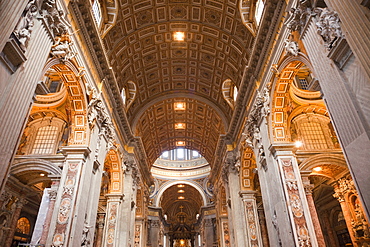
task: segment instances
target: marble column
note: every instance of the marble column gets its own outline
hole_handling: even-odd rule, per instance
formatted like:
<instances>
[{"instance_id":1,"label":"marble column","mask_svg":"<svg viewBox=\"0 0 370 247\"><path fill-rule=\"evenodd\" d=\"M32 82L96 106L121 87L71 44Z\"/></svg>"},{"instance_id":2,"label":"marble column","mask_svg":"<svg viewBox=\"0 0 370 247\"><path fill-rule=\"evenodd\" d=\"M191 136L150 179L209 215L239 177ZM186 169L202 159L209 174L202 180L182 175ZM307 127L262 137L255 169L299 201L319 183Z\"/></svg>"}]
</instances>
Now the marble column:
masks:
<instances>
[{"instance_id":1,"label":"marble column","mask_svg":"<svg viewBox=\"0 0 370 247\"><path fill-rule=\"evenodd\" d=\"M317 213L312 194L313 185L310 182L307 176L302 176L302 180L304 185L304 188L306 193L306 197L309 209L311 214L311 218L315 231L317 239L318 245L320 247L324 247L326 246L320 223Z\"/></svg>"},{"instance_id":2,"label":"marble column","mask_svg":"<svg viewBox=\"0 0 370 247\"><path fill-rule=\"evenodd\" d=\"M124 246L129 246L133 240L134 236L135 213L136 189L137 169L133 157L128 154L123 164L123 178L124 190L123 188L124 199L120 207L120 212L121 214L119 218L118 235L117 241Z\"/></svg>"},{"instance_id":3,"label":"marble column","mask_svg":"<svg viewBox=\"0 0 370 247\"><path fill-rule=\"evenodd\" d=\"M294 144L273 144L271 147L272 154L273 153L278 165L285 195L287 199L287 209L289 213L294 238L295 246L309 246L316 247L318 244L314 226L308 204L297 161L293 153Z\"/></svg>"},{"instance_id":4,"label":"marble column","mask_svg":"<svg viewBox=\"0 0 370 247\"><path fill-rule=\"evenodd\" d=\"M302 40L313 67L313 72L319 81L322 93L332 121L336 131L342 148L361 200L362 200L365 212L369 217L370 207L370 180L367 173L370 156L369 119L368 102L361 99L368 97L369 92L368 88L369 74L370 69L369 64L369 45L364 41L369 40L369 25L362 23L369 23L368 19L359 5L359 2L354 2L342 0L328 0L334 7L340 11L340 17L345 29L345 37L356 56L351 58L352 66L340 69L332 58L333 52L329 51L324 45L324 40L318 33L315 18L311 18L303 35ZM367 72L367 76L365 73L356 63L362 64ZM348 53L337 50L336 53L344 55ZM364 33L358 31L363 29L368 30ZM341 60L346 59L342 55ZM340 26L340 22L335 24Z\"/></svg>"},{"instance_id":5,"label":"marble column","mask_svg":"<svg viewBox=\"0 0 370 247\"><path fill-rule=\"evenodd\" d=\"M118 228L119 224L127 224L127 222L119 222L120 216L122 212L121 211L121 205L123 204L123 200L122 195L108 194L110 195L106 195L107 199L107 213L105 219L105 223L103 240L102 247L107 247L118 246L119 241L118 240L119 237L118 232ZM122 246L128 246L130 245L126 245L122 243Z\"/></svg>"},{"instance_id":6,"label":"marble column","mask_svg":"<svg viewBox=\"0 0 370 247\"><path fill-rule=\"evenodd\" d=\"M214 237L214 228L212 218L205 216L203 220L203 233L202 240L203 238L203 243L205 243L205 246L212 246L215 240Z\"/></svg>"},{"instance_id":7,"label":"marble column","mask_svg":"<svg viewBox=\"0 0 370 247\"><path fill-rule=\"evenodd\" d=\"M322 213L322 217L324 224L324 229L326 230L329 243L329 246L335 246L339 245L337 243L336 237L331 224L330 222L329 215L330 213L327 209L326 211Z\"/></svg>"},{"instance_id":8,"label":"marble column","mask_svg":"<svg viewBox=\"0 0 370 247\"><path fill-rule=\"evenodd\" d=\"M257 208L256 198L255 196L256 192L254 191L242 191L241 194L244 205L246 225L247 225L247 243L249 243L245 245L258 247L260 246L264 246L262 240L261 232Z\"/></svg>"},{"instance_id":9,"label":"marble column","mask_svg":"<svg viewBox=\"0 0 370 247\"><path fill-rule=\"evenodd\" d=\"M159 247L158 244L160 240L159 240L160 222L158 218L153 218L148 222L150 222L148 227L150 241L149 242L151 247Z\"/></svg>"},{"instance_id":10,"label":"marble column","mask_svg":"<svg viewBox=\"0 0 370 247\"><path fill-rule=\"evenodd\" d=\"M89 200L88 195L90 184L88 179L92 172L92 162L87 162L90 151L89 147L79 146L68 146L63 148L63 151L66 157L55 203L55 209L53 213L48 236L46 243L47 246L52 245L77 246L81 245L83 231L85 224L86 208L87 201Z\"/></svg>"},{"instance_id":11,"label":"marble column","mask_svg":"<svg viewBox=\"0 0 370 247\"><path fill-rule=\"evenodd\" d=\"M263 208L258 208L258 216L260 221L260 225L262 241L262 246L270 246L269 241L267 229Z\"/></svg>"},{"instance_id":12,"label":"marble column","mask_svg":"<svg viewBox=\"0 0 370 247\"><path fill-rule=\"evenodd\" d=\"M3 190L5 185L10 163L16 151L21 134L25 125L35 91L36 86L41 77L42 70L49 56L50 50L53 43L53 38L41 18L33 18L33 23L32 34L29 40L25 51L19 53L23 55L25 60L16 71L12 72L0 61L0 127L0 139L2 140L0 144L0 182L1 190ZM28 1L1 1L0 5L6 7L0 11L0 19L5 26L1 27L0 44L3 48L3 41L7 42L10 34L9 28L13 28L19 20L20 16Z\"/></svg>"},{"instance_id":13,"label":"marble column","mask_svg":"<svg viewBox=\"0 0 370 247\"><path fill-rule=\"evenodd\" d=\"M351 212L346 201L346 197L347 189L343 188L340 183L339 185L335 185L334 190L335 192L333 196L339 201L346 224L352 243L354 247L357 247L358 245L356 242L356 238L354 235L352 224L351 225L352 219Z\"/></svg>"},{"instance_id":14,"label":"marble column","mask_svg":"<svg viewBox=\"0 0 370 247\"><path fill-rule=\"evenodd\" d=\"M46 242L49 231L52 216L54 211L55 203L57 192L56 190L50 190L48 191L49 197L49 202L47 210L47 213L44 222L41 237L39 243L41 244L45 244Z\"/></svg>"},{"instance_id":15,"label":"marble column","mask_svg":"<svg viewBox=\"0 0 370 247\"><path fill-rule=\"evenodd\" d=\"M11 222L9 226L10 226L10 230L9 230L6 238L4 243L4 247L11 247L14 236L16 230L17 224L21 211L23 207L27 202L25 199L19 199L16 203L16 207L13 213Z\"/></svg>"},{"instance_id":16,"label":"marble column","mask_svg":"<svg viewBox=\"0 0 370 247\"><path fill-rule=\"evenodd\" d=\"M97 218L97 228L95 241L94 243L94 247L102 247L103 234L104 230L105 220L105 213L98 213Z\"/></svg>"},{"instance_id":17,"label":"marble column","mask_svg":"<svg viewBox=\"0 0 370 247\"><path fill-rule=\"evenodd\" d=\"M225 186L226 196L228 199L229 204L227 208L228 208L228 213L229 223L228 227L230 232L230 240L231 246L241 247L245 246L247 242L246 238L247 234L247 226L244 207L243 206L243 202L239 193L240 191L240 184L239 171L240 163L239 156L236 150L232 152L228 152L225 165L224 163L223 176Z\"/></svg>"}]
</instances>

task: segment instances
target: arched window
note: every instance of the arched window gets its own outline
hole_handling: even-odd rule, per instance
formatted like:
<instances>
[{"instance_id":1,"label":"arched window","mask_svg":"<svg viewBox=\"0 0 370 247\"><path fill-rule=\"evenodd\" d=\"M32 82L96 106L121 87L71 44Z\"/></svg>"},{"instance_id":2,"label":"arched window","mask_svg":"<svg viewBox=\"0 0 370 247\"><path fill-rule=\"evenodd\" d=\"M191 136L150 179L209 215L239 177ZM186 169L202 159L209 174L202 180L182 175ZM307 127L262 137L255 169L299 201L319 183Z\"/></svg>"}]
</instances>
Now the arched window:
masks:
<instances>
[{"instance_id":1,"label":"arched window","mask_svg":"<svg viewBox=\"0 0 370 247\"><path fill-rule=\"evenodd\" d=\"M223 97L232 108L234 108L236 99L237 98L238 90L235 84L229 79L228 79L224 81L222 85L222 91Z\"/></svg>"},{"instance_id":2,"label":"arched window","mask_svg":"<svg viewBox=\"0 0 370 247\"><path fill-rule=\"evenodd\" d=\"M259 26L261 20L264 7L264 0L257 0L255 12L254 14L256 25Z\"/></svg>"},{"instance_id":3,"label":"arched window","mask_svg":"<svg viewBox=\"0 0 370 247\"><path fill-rule=\"evenodd\" d=\"M58 118L54 118L45 118L36 120L30 123L28 128L27 135L29 135L27 146L27 150L26 154L55 154L58 148L64 131L65 123L64 121Z\"/></svg>"},{"instance_id":4,"label":"arched window","mask_svg":"<svg viewBox=\"0 0 370 247\"><path fill-rule=\"evenodd\" d=\"M331 134L330 127L329 129L330 120L329 118L319 114L309 113L301 114L295 117L292 121L293 125L291 131L293 141L300 140L303 144L303 148L307 150L319 150L335 148Z\"/></svg>"},{"instance_id":5,"label":"arched window","mask_svg":"<svg viewBox=\"0 0 370 247\"><path fill-rule=\"evenodd\" d=\"M98 27L100 27L100 26L102 19L102 13L99 1L97 0L95 0L93 3L92 7L92 11L95 18L95 22L96 21Z\"/></svg>"}]
</instances>

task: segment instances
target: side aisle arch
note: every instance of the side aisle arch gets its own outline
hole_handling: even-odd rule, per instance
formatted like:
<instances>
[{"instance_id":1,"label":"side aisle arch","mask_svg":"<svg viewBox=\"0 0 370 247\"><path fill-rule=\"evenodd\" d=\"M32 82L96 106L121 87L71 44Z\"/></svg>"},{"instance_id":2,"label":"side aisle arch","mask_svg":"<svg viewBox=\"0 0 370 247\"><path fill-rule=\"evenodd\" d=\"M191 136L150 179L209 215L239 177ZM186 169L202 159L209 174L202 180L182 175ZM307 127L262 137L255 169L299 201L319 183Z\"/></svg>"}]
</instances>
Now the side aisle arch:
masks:
<instances>
[{"instance_id":1,"label":"side aisle arch","mask_svg":"<svg viewBox=\"0 0 370 247\"><path fill-rule=\"evenodd\" d=\"M123 189L122 178L122 171L120 158L117 151L113 149L111 149L107 154L104 164L104 171L106 172L105 176L108 181L104 184L104 179L102 186L106 186L108 188L103 188L101 189L105 189L108 194L118 194L122 193Z\"/></svg>"},{"instance_id":2,"label":"side aisle arch","mask_svg":"<svg viewBox=\"0 0 370 247\"><path fill-rule=\"evenodd\" d=\"M300 55L295 57L287 57L278 67L277 79L272 88L271 125L272 137L274 142L289 142L293 141L291 128L292 120L299 115L309 113L321 115L329 118L327 110L323 100L322 100L320 91L314 91L308 90L308 84L313 81L311 66L309 60L304 56Z\"/></svg>"},{"instance_id":3,"label":"side aisle arch","mask_svg":"<svg viewBox=\"0 0 370 247\"><path fill-rule=\"evenodd\" d=\"M54 69L58 74L62 80L67 90L67 98L70 102L69 114L70 118L70 135L68 139L68 145L88 145L89 139L89 131L87 117L87 100L84 86L82 86L82 82L80 76L80 71L71 61L67 60L62 60L58 58L53 58L47 62L44 68L43 74L50 68Z\"/></svg>"}]
</instances>

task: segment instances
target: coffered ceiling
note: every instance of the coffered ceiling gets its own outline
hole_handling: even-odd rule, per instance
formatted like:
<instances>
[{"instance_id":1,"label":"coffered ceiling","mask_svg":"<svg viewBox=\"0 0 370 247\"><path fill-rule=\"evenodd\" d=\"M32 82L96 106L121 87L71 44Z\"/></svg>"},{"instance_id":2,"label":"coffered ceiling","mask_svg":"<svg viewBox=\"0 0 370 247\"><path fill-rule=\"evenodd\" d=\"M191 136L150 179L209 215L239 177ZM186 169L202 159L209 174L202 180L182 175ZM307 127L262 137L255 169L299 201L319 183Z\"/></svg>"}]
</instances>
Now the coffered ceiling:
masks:
<instances>
[{"instance_id":1,"label":"coffered ceiling","mask_svg":"<svg viewBox=\"0 0 370 247\"><path fill-rule=\"evenodd\" d=\"M176 148L176 142L183 141L186 148L197 150L211 163L220 135L226 134L233 114L233 109L223 97L221 90L223 81L230 79L238 87L243 77L244 70L248 62L254 37L242 21L239 6L239 1L234 0L120 0L117 20L115 25L104 38L104 44L120 90L124 88L128 89L130 80L136 84L136 96L131 105L126 110L128 119L134 134L142 139L149 163L153 164L163 151ZM184 41L176 41L173 34L178 31L184 32ZM174 108L176 102L185 102L185 110L179 111ZM175 129L175 123L185 123L185 129Z\"/></svg>"}]
</instances>

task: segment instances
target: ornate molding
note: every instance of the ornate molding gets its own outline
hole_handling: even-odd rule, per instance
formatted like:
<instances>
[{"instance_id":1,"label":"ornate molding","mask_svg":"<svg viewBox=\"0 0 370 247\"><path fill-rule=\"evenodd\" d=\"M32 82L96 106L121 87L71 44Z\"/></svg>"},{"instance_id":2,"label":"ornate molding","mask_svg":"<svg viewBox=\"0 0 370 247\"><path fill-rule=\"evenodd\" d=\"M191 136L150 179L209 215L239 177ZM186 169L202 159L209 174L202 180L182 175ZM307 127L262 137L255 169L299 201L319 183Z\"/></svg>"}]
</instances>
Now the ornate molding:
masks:
<instances>
[{"instance_id":1,"label":"ornate molding","mask_svg":"<svg viewBox=\"0 0 370 247\"><path fill-rule=\"evenodd\" d=\"M356 188L355 187L354 182L352 179L342 178L338 180L338 181L334 188L334 192L333 197L337 199L339 202L343 202L345 201L345 197L348 193L352 192L356 194L357 194Z\"/></svg>"},{"instance_id":2,"label":"ornate molding","mask_svg":"<svg viewBox=\"0 0 370 247\"><path fill-rule=\"evenodd\" d=\"M65 35L59 36L55 38L55 41L51 48L51 55L54 57L59 59L63 62L70 60L75 57L76 54L72 49L73 42L70 40L70 36L66 34Z\"/></svg>"}]
</instances>

